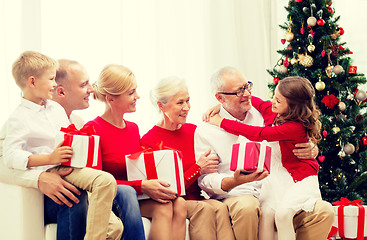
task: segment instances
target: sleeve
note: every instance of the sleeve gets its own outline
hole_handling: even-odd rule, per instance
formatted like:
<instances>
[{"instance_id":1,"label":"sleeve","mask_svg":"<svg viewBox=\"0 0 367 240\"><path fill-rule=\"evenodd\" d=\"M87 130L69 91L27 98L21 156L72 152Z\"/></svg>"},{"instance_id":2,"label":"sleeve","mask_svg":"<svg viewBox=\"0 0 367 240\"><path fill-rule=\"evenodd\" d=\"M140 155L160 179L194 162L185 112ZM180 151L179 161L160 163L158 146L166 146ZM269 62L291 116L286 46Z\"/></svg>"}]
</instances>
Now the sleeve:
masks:
<instances>
[{"instance_id":1,"label":"sleeve","mask_svg":"<svg viewBox=\"0 0 367 240\"><path fill-rule=\"evenodd\" d=\"M198 183L199 187L210 195L225 195L228 193L224 191L223 191L221 187L222 180L226 177L230 177L228 174L216 172L214 173L207 174L201 175L198 179ZM212 150L211 154L217 154L213 151L212 147L205 137L211 137L206 135L202 134L202 130L199 126L195 131L194 144L196 160L198 160L201 155L205 153L208 149Z\"/></svg>"},{"instance_id":2,"label":"sleeve","mask_svg":"<svg viewBox=\"0 0 367 240\"><path fill-rule=\"evenodd\" d=\"M224 130L232 134L245 136L247 138L252 141L261 141L265 140L270 141L274 141L293 140L298 139L303 136L305 132L304 128L301 123L294 122L290 121L283 124L279 126L268 126L262 127L252 126L245 124L232 120L227 119L223 119L221 126Z\"/></svg>"},{"instance_id":3,"label":"sleeve","mask_svg":"<svg viewBox=\"0 0 367 240\"><path fill-rule=\"evenodd\" d=\"M272 106L271 102L267 101L264 101L258 97L252 96L251 99L251 103L254 108L260 112L264 119L265 125L271 125L274 121L274 119L276 115L272 110Z\"/></svg>"},{"instance_id":4,"label":"sleeve","mask_svg":"<svg viewBox=\"0 0 367 240\"><path fill-rule=\"evenodd\" d=\"M32 153L23 149L26 144L26 140L29 133L28 129L20 119L15 117L11 117L6 123L3 127L1 134L4 138L3 147L3 159L4 163L8 168L12 168L22 170L26 170L28 163L28 158Z\"/></svg>"},{"instance_id":5,"label":"sleeve","mask_svg":"<svg viewBox=\"0 0 367 240\"><path fill-rule=\"evenodd\" d=\"M37 169L31 169L23 170L11 169L5 166L2 158L4 157L2 156L3 150L4 132L3 131L0 135L0 182L11 184L20 185L18 186L27 187L38 188L38 181L40 174L44 171Z\"/></svg>"},{"instance_id":6,"label":"sleeve","mask_svg":"<svg viewBox=\"0 0 367 240\"><path fill-rule=\"evenodd\" d=\"M141 186L142 184L142 180L128 181L120 180L116 180L117 184L120 185L128 185L132 187L136 190L137 194L137 195L141 195L143 194Z\"/></svg>"}]
</instances>

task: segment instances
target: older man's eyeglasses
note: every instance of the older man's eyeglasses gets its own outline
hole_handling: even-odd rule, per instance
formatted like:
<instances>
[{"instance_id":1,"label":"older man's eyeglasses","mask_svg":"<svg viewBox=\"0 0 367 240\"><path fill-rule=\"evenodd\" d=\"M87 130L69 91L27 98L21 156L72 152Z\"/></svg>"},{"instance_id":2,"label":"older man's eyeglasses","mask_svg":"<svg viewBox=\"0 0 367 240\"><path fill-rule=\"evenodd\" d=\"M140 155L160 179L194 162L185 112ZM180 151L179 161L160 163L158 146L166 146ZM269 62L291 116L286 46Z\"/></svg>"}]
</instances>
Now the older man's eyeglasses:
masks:
<instances>
[{"instance_id":1,"label":"older man's eyeglasses","mask_svg":"<svg viewBox=\"0 0 367 240\"><path fill-rule=\"evenodd\" d=\"M250 92L253 86L253 83L249 81L248 83L241 88L235 92L218 92L219 94L230 95L236 95L238 97L244 96L243 95L246 90Z\"/></svg>"}]
</instances>

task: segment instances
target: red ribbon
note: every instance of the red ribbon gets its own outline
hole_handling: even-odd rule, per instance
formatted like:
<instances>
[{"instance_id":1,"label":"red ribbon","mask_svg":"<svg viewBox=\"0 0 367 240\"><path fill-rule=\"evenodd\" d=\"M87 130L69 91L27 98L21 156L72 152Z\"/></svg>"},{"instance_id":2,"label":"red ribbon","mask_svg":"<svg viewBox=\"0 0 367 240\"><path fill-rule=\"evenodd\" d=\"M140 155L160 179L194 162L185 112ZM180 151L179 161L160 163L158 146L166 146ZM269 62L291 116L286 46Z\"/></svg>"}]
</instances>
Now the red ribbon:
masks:
<instances>
[{"instance_id":1,"label":"red ribbon","mask_svg":"<svg viewBox=\"0 0 367 240\"><path fill-rule=\"evenodd\" d=\"M153 151L165 150L172 150L174 153L175 174L176 178L177 188L177 194L181 196L181 185L179 167L178 158L178 154L182 160L182 153L179 151L175 149L164 146L162 140L160 143L156 144L153 148L144 146L140 146L139 148L139 152L130 155L128 158L135 160L136 159L142 154L144 154L144 163L145 165L147 178L148 180L153 179L158 179L158 175L156 169L156 168Z\"/></svg>"},{"instance_id":2,"label":"red ribbon","mask_svg":"<svg viewBox=\"0 0 367 240\"><path fill-rule=\"evenodd\" d=\"M64 132L64 141L63 146L67 146L71 147L73 140L73 136L75 135L79 135L88 136L88 151L87 162L86 167L92 167L93 163L94 151L95 143L94 136L91 136L96 134L96 132L93 126L89 125L85 126L79 130L78 130L73 123L66 128L62 127L60 131ZM70 161L62 163L62 165L69 166L71 165L71 159L68 160Z\"/></svg>"},{"instance_id":3,"label":"red ribbon","mask_svg":"<svg viewBox=\"0 0 367 240\"><path fill-rule=\"evenodd\" d=\"M357 240L363 240L364 238L365 210L363 206L362 207L363 201L359 199L353 201L349 201L347 198L341 197L340 201L336 201L331 204L338 205L339 205L338 210L338 220L339 236L343 239L345 238L344 229L344 212L343 210L345 206L357 206L359 210L358 220L357 233Z\"/></svg>"}]
</instances>

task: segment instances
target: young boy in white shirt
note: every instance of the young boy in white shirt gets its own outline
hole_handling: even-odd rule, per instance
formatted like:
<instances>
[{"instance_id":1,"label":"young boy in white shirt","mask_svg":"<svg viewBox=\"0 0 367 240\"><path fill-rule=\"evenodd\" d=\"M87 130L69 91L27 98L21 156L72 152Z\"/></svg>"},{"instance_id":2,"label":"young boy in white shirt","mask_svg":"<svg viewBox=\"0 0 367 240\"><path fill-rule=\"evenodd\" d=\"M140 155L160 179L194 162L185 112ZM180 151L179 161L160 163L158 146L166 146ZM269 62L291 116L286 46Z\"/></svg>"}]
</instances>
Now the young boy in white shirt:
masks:
<instances>
[{"instance_id":1,"label":"young boy in white shirt","mask_svg":"<svg viewBox=\"0 0 367 240\"><path fill-rule=\"evenodd\" d=\"M68 168L58 164L68 161L72 154L72 148L60 144L54 149L56 131L57 133L61 127L67 127L69 123L65 110L57 103L50 100L52 96L53 91L56 86L55 78L58 65L56 61L42 54L36 52L26 51L13 64L12 72L16 82L22 91L23 95L20 104L9 118L6 124L7 128L3 145L3 159L7 167L24 170L35 167L50 171L54 171L61 168ZM80 188L90 192L87 219L87 226L85 239L106 239L107 235L107 228L111 213L112 203L116 193L116 182L112 175L106 172L89 168L74 168L72 173L64 177L67 181ZM122 227L121 225L120 235L116 239L120 239L122 232Z\"/></svg>"}]
</instances>

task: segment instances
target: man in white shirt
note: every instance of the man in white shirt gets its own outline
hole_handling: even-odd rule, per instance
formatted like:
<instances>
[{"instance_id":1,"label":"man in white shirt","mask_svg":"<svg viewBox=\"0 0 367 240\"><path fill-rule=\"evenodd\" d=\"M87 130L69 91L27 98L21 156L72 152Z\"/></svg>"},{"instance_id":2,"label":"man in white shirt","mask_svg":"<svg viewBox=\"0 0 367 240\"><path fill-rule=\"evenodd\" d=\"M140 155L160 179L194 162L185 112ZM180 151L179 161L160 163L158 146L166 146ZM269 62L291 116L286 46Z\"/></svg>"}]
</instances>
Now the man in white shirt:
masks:
<instances>
[{"instance_id":1,"label":"man in white shirt","mask_svg":"<svg viewBox=\"0 0 367 240\"><path fill-rule=\"evenodd\" d=\"M219 157L219 162L218 172L204 175L199 178L199 186L213 198L221 200L227 205L231 218L232 226L236 239L256 240L258 237L258 230L260 215L260 204L258 198L262 182L256 181L266 177L257 173L246 175L241 174L238 169L235 173L230 170L231 150L234 143L238 142L238 136L233 135L218 127L207 123L203 123L197 127L195 134L195 155L200 156L209 149ZM264 120L259 112L255 109L251 107L251 94L248 82L240 71L231 67L226 67L219 70L212 78L212 88L215 92L215 96L221 104L220 112L219 113L221 117L239 121L240 122L255 126L264 126ZM326 239L334 219L334 213L330 204L323 201L318 201L313 212L301 212L294 217L294 223L298 240L321 240ZM310 147L306 145L306 150L297 149L299 153L295 153L298 157L309 158L313 155L311 152ZM305 145L300 145L300 147L305 147Z\"/></svg>"}]
</instances>

